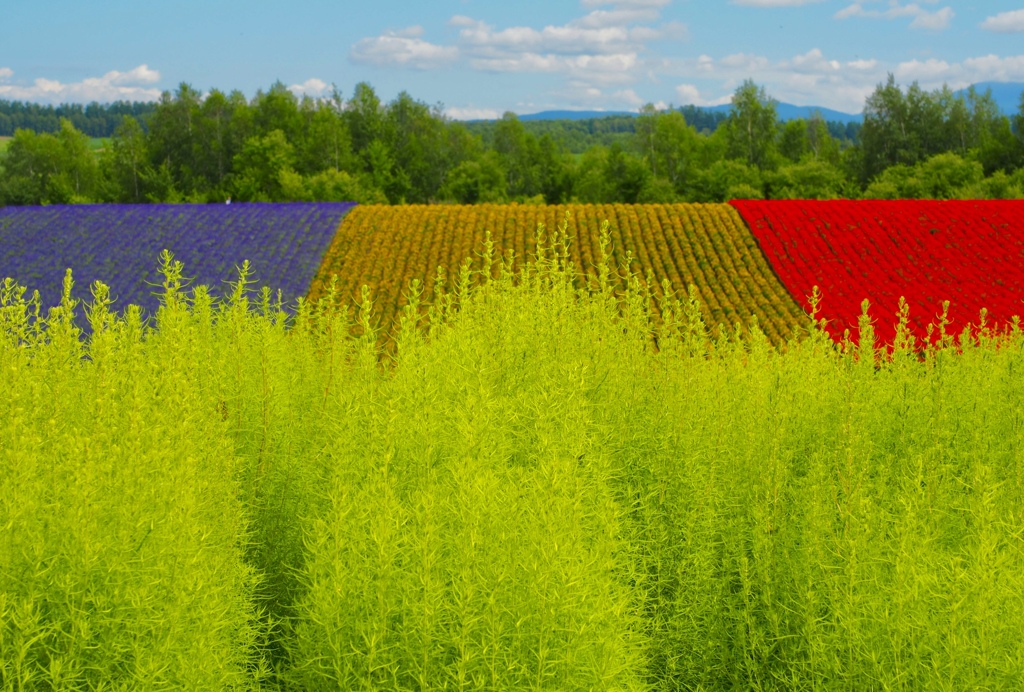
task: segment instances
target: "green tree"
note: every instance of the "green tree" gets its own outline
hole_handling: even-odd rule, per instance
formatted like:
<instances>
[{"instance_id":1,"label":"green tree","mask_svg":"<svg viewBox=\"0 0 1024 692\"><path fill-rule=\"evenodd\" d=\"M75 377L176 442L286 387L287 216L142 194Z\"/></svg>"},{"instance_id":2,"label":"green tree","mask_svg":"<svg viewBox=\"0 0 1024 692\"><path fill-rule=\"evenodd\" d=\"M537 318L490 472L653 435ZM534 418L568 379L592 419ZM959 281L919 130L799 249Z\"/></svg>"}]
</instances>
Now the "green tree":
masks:
<instances>
[{"instance_id":1,"label":"green tree","mask_svg":"<svg viewBox=\"0 0 1024 692\"><path fill-rule=\"evenodd\" d=\"M646 204L662 204L671 203L679 201L679 195L676 190L674 185L667 179L658 177L652 175L648 177L638 195L636 202Z\"/></svg>"},{"instance_id":2,"label":"green tree","mask_svg":"<svg viewBox=\"0 0 1024 692\"><path fill-rule=\"evenodd\" d=\"M641 108L636 120L635 138L638 147L651 168L652 173L656 178L659 174L657 152L659 140L657 129L657 123L660 115L653 103L648 103Z\"/></svg>"},{"instance_id":3,"label":"green tree","mask_svg":"<svg viewBox=\"0 0 1024 692\"><path fill-rule=\"evenodd\" d=\"M100 179L97 158L89 148L89 138L75 128L69 120L62 118L60 131L57 136L59 144L59 173L50 181L54 186L52 193L54 197L53 201L74 202L93 201Z\"/></svg>"},{"instance_id":4,"label":"green tree","mask_svg":"<svg viewBox=\"0 0 1024 692\"><path fill-rule=\"evenodd\" d=\"M442 198L463 204L494 203L507 201L507 181L505 172L501 166L501 161L496 152L491 151L477 159L463 161L450 171L441 194Z\"/></svg>"},{"instance_id":5,"label":"green tree","mask_svg":"<svg viewBox=\"0 0 1024 692\"><path fill-rule=\"evenodd\" d=\"M447 171L454 165L455 161L449 148L445 122L439 105L432 108L425 103L415 100L407 93L403 91L386 107L384 124L387 139L394 156L396 168L404 172L407 188L395 193L413 203L425 203L437 198L446 178Z\"/></svg>"},{"instance_id":6,"label":"green tree","mask_svg":"<svg viewBox=\"0 0 1024 692\"><path fill-rule=\"evenodd\" d=\"M256 132L265 135L276 130L281 131L289 142L295 142L299 140L303 121L299 112L298 99L282 82L278 81L272 85L268 91L258 91L251 104Z\"/></svg>"},{"instance_id":7,"label":"green tree","mask_svg":"<svg viewBox=\"0 0 1024 692\"><path fill-rule=\"evenodd\" d=\"M42 204L63 204L93 201L98 195L101 181L99 166L95 155L89 150L87 137L76 129L69 120L61 118L58 134L37 134L28 130L18 130L8 147L3 160L3 175L0 179L0 197L5 204L37 205Z\"/></svg>"},{"instance_id":8,"label":"green tree","mask_svg":"<svg viewBox=\"0 0 1024 692\"><path fill-rule=\"evenodd\" d=\"M8 146L3 159L3 174L0 178L0 202L6 205L38 205L49 202L50 181L60 172L60 158L59 143L56 137L51 134L41 134L25 129L18 129Z\"/></svg>"},{"instance_id":9,"label":"green tree","mask_svg":"<svg viewBox=\"0 0 1024 692\"><path fill-rule=\"evenodd\" d=\"M694 176L687 192L687 198L697 202L724 202L733 199L759 199L764 197L762 176L759 170L741 161L730 159L720 159L707 168L699 170Z\"/></svg>"},{"instance_id":10,"label":"green tree","mask_svg":"<svg viewBox=\"0 0 1024 692\"><path fill-rule=\"evenodd\" d=\"M539 151L535 137L526 131L522 123L514 113L506 112L496 125L493 148L499 156L507 177L507 185L508 195L512 198L524 198L531 197L541 192L540 179L538 167Z\"/></svg>"},{"instance_id":11,"label":"green tree","mask_svg":"<svg viewBox=\"0 0 1024 692\"><path fill-rule=\"evenodd\" d=\"M188 194L206 186L198 179L201 166L196 160L196 153L200 148L197 136L197 125L200 119L201 94L186 83L181 83L176 93L164 92L149 122L148 144L152 163L156 168L165 165L170 172L176 189Z\"/></svg>"},{"instance_id":12,"label":"green tree","mask_svg":"<svg viewBox=\"0 0 1024 692\"><path fill-rule=\"evenodd\" d=\"M191 157L194 189L205 192L210 191L219 199L224 198L226 182L232 171L234 157L240 152L245 141L253 135L252 118L249 105L241 92L232 92L229 96L214 88L203 100L195 115L192 140L193 151Z\"/></svg>"},{"instance_id":13,"label":"green tree","mask_svg":"<svg viewBox=\"0 0 1024 692\"><path fill-rule=\"evenodd\" d=\"M351 137L353 151L357 154L363 154L368 148L371 142L382 137L383 131L383 109L379 98L371 86L364 81L356 85L353 97L347 102L343 115Z\"/></svg>"},{"instance_id":14,"label":"green tree","mask_svg":"<svg viewBox=\"0 0 1024 692\"><path fill-rule=\"evenodd\" d=\"M792 163L797 163L809 160L826 162L837 167L842 159L839 143L830 133L827 124L818 112L811 115L810 120L796 119L786 122L782 127L779 134L778 152L785 159Z\"/></svg>"},{"instance_id":15,"label":"green tree","mask_svg":"<svg viewBox=\"0 0 1024 692\"><path fill-rule=\"evenodd\" d=\"M763 87L759 87L749 78L735 92L732 99L732 108L725 124L727 147L727 156L744 161L749 165L758 168L766 168L772 166L776 145L778 119L775 101L769 97Z\"/></svg>"},{"instance_id":16,"label":"green tree","mask_svg":"<svg viewBox=\"0 0 1024 692\"><path fill-rule=\"evenodd\" d=\"M949 152L933 156L918 166L919 176L924 186L926 197L933 199L954 199L960 196L962 190L973 188L981 183L984 178L983 167L979 162L967 160L955 153Z\"/></svg>"},{"instance_id":17,"label":"green tree","mask_svg":"<svg viewBox=\"0 0 1024 692\"><path fill-rule=\"evenodd\" d=\"M652 176L648 168L640 158L624 150L617 142L610 147L605 164L604 176L606 181L605 189L608 195L603 201L611 203L616 202L633 204L638 202L641 194L648 186L649 180Z\"/></svg>"},{"instance_id":18,"label":"green tree","mask_svg":"<svg viewBox=\"0 0 1024 692\"><path fill-rule=\"evenodd\" d=\"M852 185L840 169L827 162L806 158L801 162L780 167L777 171L765 173L765 183L772 199L836 199L845 197L854 192Z\"/></svg>"},{"instance_id":19,"label":"green tree","mask_svg":"<svg viewBox=\"0 0 1024 692\"><path fill-rule=\"evenodd\" d=\"M369 185L363 176L352 174L346 171L325 170L306 177L288 168L281 170L279 177L282 201L328 202L338 202L349 201L361 204L387 204L388 200L383 192Z\"/></svg>"},{"instance_id":20,"label":"green tree","mask_svg":"<svg viewBox=\"0 0 1024 692\"><path fill-rule=\"evenodd\" d=\"M983 169L980 163L962 158L954 153L942 153L914 166L898 165L889 167L878 176L865 191L863 197L871 199L953 199L976 194L984 179Z\"/></svg>"},{"instance_id":21,"label":"green tree","mask_svg":"<svg viewBox=\"0 0 1024 692\"><path fill-rule=\"evenodd\" d=\"M840 145L836 138L830 133L828 125L818 112L814 112L807 124L807 142L810 156L817 161L823 161L838 167L841 163L841 150Z\"/></svg>"},{"instance_id":22,"label":"green tree","mask_svg":"<svg viewBox=\"0 0 1024 692\"><path fill-rule=\"evenodd\" d=\"M368 176L373 187L383 191L392 204L405 203L405 194L409 187L408 176L406 172L397 167L394 153L385 141L381 139L371 141L364 154Z\"/></svg>"},{"instance_id":23,"label":"green tree","mask_svg":"<svg viewBox=\"0 0 1024 692\"><path fill-rule=\"evenodd\" d=\"M1015 151L1012 157L1015 168L1024 169L1024 92L1022 92L1017 113L1013 116L1013 131L1015 134Z\"/></svg>"},{"instance_id":24,"label":"green tree","mask_svg":"<svg viewBox=\"0 0 1024 692\"><path fill-rule=\"evenodd\" d=\"M273 130L268 135L251 137L244 144L242 150L233 160L234 174L233 189L238 199L244 201L284 201L285 197L282 186L282 174L294 170L294 150L282 130Z\"/></svg>"},{"instance_id":25,"label":"green tree","mask_svg":"<svg viewBox=\"0 0 1024 692\"><path fill-rule=\"evenodd\" d=\"M101 165L105 172L105 176L109 183L107 197L111 201L126 203L141 203L146 201L147 185L153 174L153 170L149 160L145 134L139 122L132 116L125 115L121 123L115 131L101 158Z\"/></svg>"},{"instance_id":26,"label":"green tree","mask_svg":"<svg viewBox=\"0 0 1024 692\"><path fill-rule=\"evenodd\" d=\"M541 192L547 204L561 204L567 202L571 197L573 189L574 178L572 165L568 154L550 134L546 133L537 140L536 152L537 156L536 169L539 175Z\"/></svg>"},{"instance_id":27,"label":"green tree","mask_svg":"<svg viewBox=\"0 0 1024 692\"><path fill-rule=\"evenodd\" d=\"M677 193L684 189L697 158L700 145L700 136L694 127L688 125L682 113L678 111L658 112L649 103L641 112L637 127L637 144L655 180L665 179ZM666 193L662 190L656 196L665 197Z\"/></svg>"},{"instance_id":28,"label":"green tree","mask_svg":"<svg viewBox=\"0 0 1024 692\"><path fill-rule=\"evenodd\" d=\"M608 148L598 145L589 148L582 154L578 163L572 201L584 203L603 203L612 198L613 192L610 187L606 174L608 157Z\"/></svg>"},{"instance_id":29,"label":"green tree","mask_svg":"<svg viewBox=\"0 0 1024 692\"><path fill-rule=\"evenodd\" d=\"M346 122L343 117L344 103L338 90L335 87L330 98L317 101L310 99L303 99L300 109L300 113L303 119L302 135L296 145L297 169L306 174L311 174L326 170L355 172L359 169L352 148L352 138Z\"/></svg>"},{"instance_id":30,"label":"green tree","mask_svg":"<svg viewBox=\"0 0 1024 692\"><path fill-rule=\"evenodd\" d=\"M808 134L808 122L802 119L795 119L787 122L783 125L779 136L778 150L781 155L793 163L801 161L810 151L810 142Z\"/></svg>"},{"instance_id":31,"label":"green tree","mask_svg":"<svg viewBox=\"0 0 1024 692\"><path fill-rule=\"evenodd\" d=\"M866 99L861 137L862 159L861 181L865 182L871 180L886 168L898 164L913 166L931 156L946 151L955 146L955 140L949 136L956 129L950 127L947 115L953 112L953 97L947 88L931 94L925 91L915 82L904 93L896 83L893 75L889 74L887 83L878 85L875 91Z\"/></svg>"},{"instance_id":32,"label":"green tree","mask_svg":"<svg viewBox=\"0 0 1024 692\"><path fill-rule=\"evenodd\" d=\"M956 196L960 199L1024 199L1024 188L1012 177L1001 170L997 170L994 174L975 184L962 187L957 190Z\"/></svg>"}]
</instances>

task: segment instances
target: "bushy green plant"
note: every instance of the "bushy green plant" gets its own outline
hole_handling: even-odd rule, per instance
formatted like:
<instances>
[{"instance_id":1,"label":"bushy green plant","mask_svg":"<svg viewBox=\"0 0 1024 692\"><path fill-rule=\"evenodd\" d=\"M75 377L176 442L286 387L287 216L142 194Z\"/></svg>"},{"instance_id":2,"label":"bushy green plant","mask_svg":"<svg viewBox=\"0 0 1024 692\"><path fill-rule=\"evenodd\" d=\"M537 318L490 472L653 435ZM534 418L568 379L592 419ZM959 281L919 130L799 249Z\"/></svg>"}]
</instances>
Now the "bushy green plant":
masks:
<instances>
[{"instance_id":1,"label":"bushy green plant","mask_svg":"<svg viewBox=\"0 0 1024 692\"><path fill-rule=\"evenodd\" d=\"M778 350L753 325L727 325L712 339L694 292L679 298L602 264L586 289L575 289L564 237L558 234L518 276L488 243L480 271L467 264L433 306L419 306L420 285L413 283L395 352L379 352L371 294L349 313L334 294L289 316L267 290L250 297L247 263L226 302L216 305L202 286L184 292L181 266L164 256L164 305L149 325L134 307L116 316L101 284L88 311L95 332L84 344L69 318L75 308L69 296L47 316L10 281L0 297L0 688L521 689L681 690L786 689L1019 689L1024 683L1024 395L1024 339L1016 326L1004 332L937 323L935 344L915 343L900 312L896 345L875 345L866 310L858 343L834 343L813 323Z\"/></svg>"},{"instance_id":2,"label":"bushy green plant","mask_svg":"<svg viewBox=\"0 0 1024 692\"><path fill-rule=\"evenodd\" d=\"M148 332L135 308L116 320L108 311L108 289L97 282L88 315L95 331L86 349L72 320L71 273L65 278L63 302L44 318L39 315L38 295L26 302L23 291L7 280L0 291L0 522L0 681L2 689L247 689L261 676L263 667L256 643L261 634L252 596L258 577L243 557L249 531L241 496L238 458L214 407L202 370L204 343L196 340L195 318L183 311L174 295L180 267L167 266L168 302L156 316L161 328Z\"/></svg>"}]
</instances>

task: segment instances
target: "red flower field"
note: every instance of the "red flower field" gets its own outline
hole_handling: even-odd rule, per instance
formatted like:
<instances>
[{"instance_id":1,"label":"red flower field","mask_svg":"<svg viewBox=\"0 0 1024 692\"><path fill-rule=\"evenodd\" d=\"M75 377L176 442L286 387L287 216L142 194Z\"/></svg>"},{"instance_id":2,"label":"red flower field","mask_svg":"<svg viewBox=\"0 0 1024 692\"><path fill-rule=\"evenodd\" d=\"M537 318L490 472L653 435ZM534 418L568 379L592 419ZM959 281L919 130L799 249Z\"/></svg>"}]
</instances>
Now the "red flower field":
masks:
<instances>
[{"instance_id":1,"label":"red flower field","mask_svg":"<svg viewBox=\"0 0 1024 692\"><path fill-rule=\"evenodd\" d=\"M901 295L910 306L910 328L919 339L925 337L927 324L938 321L944 299L950 301L948 332L961 332L968 323L977 325L984 307L993 326L1004 326L1016 315L1024 315L1024 201L935 201L913 200L889 201L732 201L751 230L778 276L797 301L806 308L815 284L823 293L819 317L827 319L831 336L840 340L848 327L855 339L862 301L868 298L877 336L884 344L893 342Z\"/></svg>"}]
</instances>

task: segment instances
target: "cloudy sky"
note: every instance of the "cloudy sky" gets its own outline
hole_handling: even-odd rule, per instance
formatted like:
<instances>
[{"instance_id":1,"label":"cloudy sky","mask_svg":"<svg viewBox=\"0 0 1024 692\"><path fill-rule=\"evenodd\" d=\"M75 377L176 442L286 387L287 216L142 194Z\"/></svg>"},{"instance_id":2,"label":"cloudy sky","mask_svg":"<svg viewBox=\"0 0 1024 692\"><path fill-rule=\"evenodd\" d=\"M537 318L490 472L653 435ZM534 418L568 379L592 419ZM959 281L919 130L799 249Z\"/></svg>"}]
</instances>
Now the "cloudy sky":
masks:
<instances>
[{"instance_id":1,"label":"cloudy sky","mask_svg":"<svg viewBox=\"0 0 1024 692\"><path fill-rule=\"evenodd\" d=\"M0 47L0 99L47 103L155 99L183 81L202 91L239 89L250 96L279 79L298 93L324 95L334 83L346 97L360 80L371 83L386 101L405 90L417 99L442 105L453 118L496 117L507 109L522 114L551 109L635 110L644 103L712 105L727 102L738 84L750 77L781 101L860 113L866 95L891 72L904 87L915 80L928 89L947 83L954 89L979 81L1024 81L1024 0L917 0L517 0L510 2L471 0L378 0L354 2L343 0L167 0L149 3L121 0L86 3L76 0L0 0L4 27Z\"/></svg>"}]
</instances>

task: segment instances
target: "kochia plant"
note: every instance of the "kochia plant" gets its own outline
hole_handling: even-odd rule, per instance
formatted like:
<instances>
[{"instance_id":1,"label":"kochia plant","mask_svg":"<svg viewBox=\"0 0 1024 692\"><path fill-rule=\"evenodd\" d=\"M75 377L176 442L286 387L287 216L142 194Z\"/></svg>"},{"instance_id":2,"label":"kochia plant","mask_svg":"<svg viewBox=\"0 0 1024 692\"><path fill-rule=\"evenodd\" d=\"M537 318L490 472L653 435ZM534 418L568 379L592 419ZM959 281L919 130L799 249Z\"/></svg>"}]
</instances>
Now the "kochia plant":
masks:
<instances>
[{"instance_id":1,"label":"kochia plant","mask_svg":"<svg viewBox=\"0 0 1024 692\"><path fill-rule=\"evenodd\" d=\"M465 263L449 292L440 277L431 306L419 306L422 285L412 284L394 351L379 352L372 294L365 290L353 317L330 288L317 304L298 302L292 318L267 289L250 301L247 263L223 303L202 287L182 290L182 266L164 255L162 305L152 326L132 307L116 315L101 283L87 312L93 336L80 342L68 278L61 304L47 315L11 281L0 289L0 689L146 688L696 690L1020 689L1024 682L1024 339L1015 323L1001 333L979 325L951 335L942 316L928 345L913 340L906 303L893 316L894 344L876 348L871 313L864 308L857 342L832 340L815 320L779 349L754 324L709 329L695 290L680 298L629 275L616 282L604 261L589 289L576 280L563 228L519 273L486 243L482 270Z\"/></svg>"}]
</instances>

